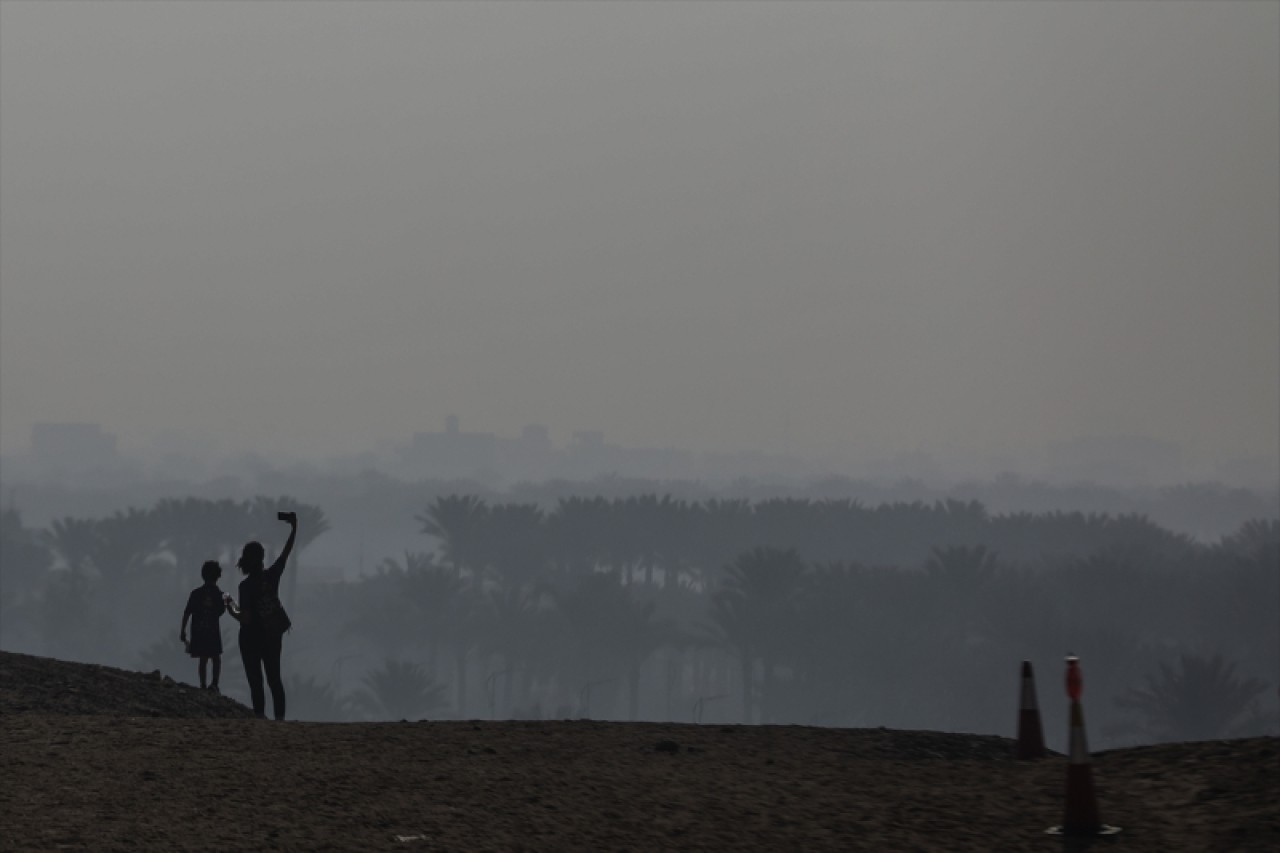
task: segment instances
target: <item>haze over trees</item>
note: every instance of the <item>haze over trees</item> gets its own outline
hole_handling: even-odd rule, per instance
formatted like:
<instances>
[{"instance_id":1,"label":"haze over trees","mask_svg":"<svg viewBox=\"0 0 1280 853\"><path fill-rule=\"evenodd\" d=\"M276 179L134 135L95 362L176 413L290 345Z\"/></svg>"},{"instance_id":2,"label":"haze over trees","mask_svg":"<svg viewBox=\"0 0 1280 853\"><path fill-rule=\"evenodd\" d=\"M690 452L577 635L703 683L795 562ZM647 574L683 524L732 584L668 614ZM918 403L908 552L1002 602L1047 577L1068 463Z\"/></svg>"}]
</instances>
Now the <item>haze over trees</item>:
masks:
<instances>
[{"instance_id":1,"label":"haze over trees","mask_svg":"<svg viewBox=\"0 0 1280 853\"><path fill-rule=\"evenodd\" d=\"M162 671L186 681L194 668L172 634L202 559L221 558L226 591L235 588L234 556L249 537L278 548L271 518L284 505L304 516L287 599L294 621L285 664L297 694L291 705L302 719L578 717L893 727L1007 733L1013 724L1018 663L1027 658L1039 667L1041 701L1051 739L1060 719L1059 663L1068 651L1083 658L1091 726L1099 745L1277 731L1275 695L1280 641L1280 520L1259 517L1211 543L1174 532L1141 515L1070 512L991 513L978 501L942 500L865 504L847 499L688 500L667 494L567 495L548 505L458 492L400 509L418 530L418 545L353 577L307 575L317 550L338 528L321 507L285 496L244 499L169 498L99 517L66 516L33 528L15 507L3 510L0 645L11 650ZM224 689L239 690L233 627L227 623Z\"/></svg>"}]
</instances>

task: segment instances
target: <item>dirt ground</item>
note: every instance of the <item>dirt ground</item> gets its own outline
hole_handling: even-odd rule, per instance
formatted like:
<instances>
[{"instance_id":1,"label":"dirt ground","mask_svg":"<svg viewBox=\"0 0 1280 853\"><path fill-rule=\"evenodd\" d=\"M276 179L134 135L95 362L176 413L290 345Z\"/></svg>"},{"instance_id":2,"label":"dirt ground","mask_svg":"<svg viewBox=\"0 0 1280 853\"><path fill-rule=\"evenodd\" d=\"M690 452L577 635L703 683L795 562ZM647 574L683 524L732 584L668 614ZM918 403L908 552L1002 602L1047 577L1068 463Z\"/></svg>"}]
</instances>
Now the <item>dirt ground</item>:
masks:
<instances>
[{"instance_id":1,"label":"dirt ground","mask_svg":"<svg viewBox=\"0 0 1280 853\"><path fill-rule=\"evenodd\" d=\"M154 676L0 653L0 845L5 850L598 850L1057 850L1064 844L1043 831L1063 820L1066 761L1060 756L1033 763L1013 761L1010 739L930 732L575 721L333 724L261 721L235 703ZM1274 850L1280 847L1280 738L1254 739L1120 749L1094 755L1092 768L1102 820L1124 828L1119 837L1093 845L1103 850Z\"/></svg>"}]
</instances>

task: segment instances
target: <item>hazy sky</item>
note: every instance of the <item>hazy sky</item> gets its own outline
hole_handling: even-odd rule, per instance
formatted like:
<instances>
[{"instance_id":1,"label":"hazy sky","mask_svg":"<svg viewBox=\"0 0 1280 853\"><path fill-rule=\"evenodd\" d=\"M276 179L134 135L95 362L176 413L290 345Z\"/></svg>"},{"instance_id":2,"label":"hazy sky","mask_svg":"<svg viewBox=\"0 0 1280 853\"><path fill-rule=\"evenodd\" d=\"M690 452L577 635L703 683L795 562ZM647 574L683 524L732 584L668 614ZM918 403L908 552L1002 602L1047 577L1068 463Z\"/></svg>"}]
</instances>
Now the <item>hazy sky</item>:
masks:
<instances>
[{"instance_id":1,"label":"hazy sky","mask_svg":"<svg viewBox=\"0 0 1280 853\"><path fill-rule=\"evenodd\" d=\"M990 454L1090 434L1148 434L1212 458L1280 453L1280 3L845 2L841 3L23 2L0 3L0 451L24 451L35 421L96 421L134 445L167 428L194 432L231 449L309 454L359 451L460 416L464 427L515 435L522 423L546 423L558 442L572 429L599 429L619 444L852 455L966 448Z\"/></svg>"}]
</instances>

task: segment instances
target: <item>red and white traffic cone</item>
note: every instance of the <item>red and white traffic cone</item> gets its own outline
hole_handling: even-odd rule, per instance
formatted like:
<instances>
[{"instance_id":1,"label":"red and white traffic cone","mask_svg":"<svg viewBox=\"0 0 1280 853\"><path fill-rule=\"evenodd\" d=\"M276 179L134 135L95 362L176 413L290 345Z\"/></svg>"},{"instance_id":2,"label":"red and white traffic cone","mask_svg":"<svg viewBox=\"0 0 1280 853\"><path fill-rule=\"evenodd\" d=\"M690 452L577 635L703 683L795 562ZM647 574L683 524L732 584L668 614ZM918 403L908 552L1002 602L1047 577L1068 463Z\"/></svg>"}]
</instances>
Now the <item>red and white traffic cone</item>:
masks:
<instances>
[{"instance_id":1,"label":"red and white traffic cone","mask_svg":"<svg viewBox=\"0 0 1280 853\"><path fill-rule=\"evenodd\" d=\"M1021 675L1021 696L1015 755L1016 760L1031 760L1043 758L1046 754L1043 732L1036 694L1032 667L1030 661L1023 661Z\"/></svg>"},{"instance_id":2,"label":"red and white traffic cone","mask_svg":"<svg viewBox=\"0 0 1280 853\"><path fill-rule=\"evenodd\" d=\"M1082 706L1079 700L1082 692L1082 678L1076 656L1068 656L1067 661L1066 686L1070 701L1070 742L1065 811L1063 824L1046 831L1051 834L1067 836L1108 836L1118 834L1122 829L1101 823L1093 782L1091 764L1086 738Z\"/></svg>"}]
</instances>

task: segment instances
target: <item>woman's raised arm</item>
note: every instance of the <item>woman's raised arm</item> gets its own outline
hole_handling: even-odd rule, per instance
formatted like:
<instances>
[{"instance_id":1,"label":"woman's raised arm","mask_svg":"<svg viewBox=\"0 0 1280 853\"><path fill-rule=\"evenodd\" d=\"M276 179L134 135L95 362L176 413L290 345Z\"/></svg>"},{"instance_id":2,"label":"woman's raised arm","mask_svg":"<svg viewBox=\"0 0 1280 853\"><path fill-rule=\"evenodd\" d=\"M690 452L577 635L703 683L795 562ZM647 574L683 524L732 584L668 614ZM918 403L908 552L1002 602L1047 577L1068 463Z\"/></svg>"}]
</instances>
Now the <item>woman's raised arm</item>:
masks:
<instances>
[{"instance_id":1,"label":"woman's raised arm","mask_svg":"<svg viewBox=\"0 0 1280 853\"><path fill-rule=\"evenodd\" d=\"M291 527L290 533L282 551L270 569L278 574L283 572L295 543L298 525L297 512L278 512L278 519L289 523Z\"/></svg>"}]
</instances>

